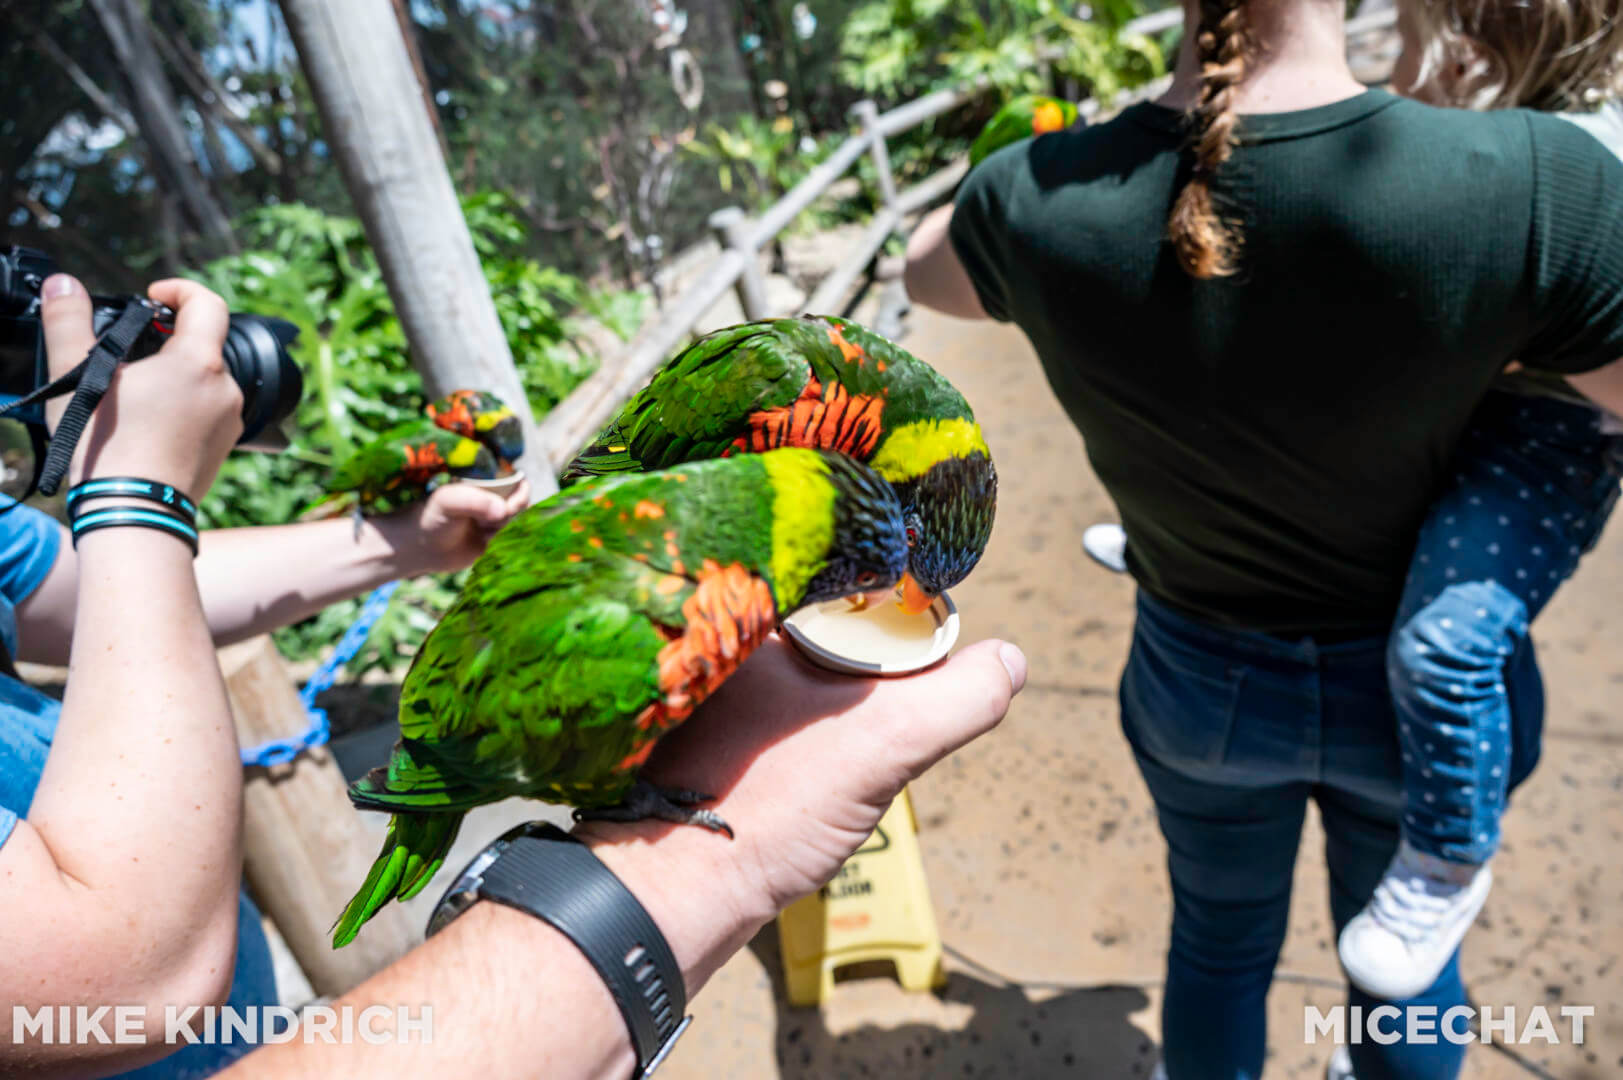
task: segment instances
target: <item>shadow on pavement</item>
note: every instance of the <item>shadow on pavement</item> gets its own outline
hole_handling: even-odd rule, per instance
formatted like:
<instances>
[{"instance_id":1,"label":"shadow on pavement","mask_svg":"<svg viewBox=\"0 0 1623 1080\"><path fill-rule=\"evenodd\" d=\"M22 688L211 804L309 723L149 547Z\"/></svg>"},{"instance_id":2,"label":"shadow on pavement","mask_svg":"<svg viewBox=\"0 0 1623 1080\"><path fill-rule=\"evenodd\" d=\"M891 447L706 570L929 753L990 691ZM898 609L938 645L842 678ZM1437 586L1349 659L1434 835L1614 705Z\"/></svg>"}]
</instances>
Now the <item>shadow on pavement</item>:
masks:
<instances>
[{"instance_id":1,"label":"shadow on pavement","mask_svg":"<svg viewBox=\"0 0 1623 1080\"><path fill-rule=\"evenodd\" d=\"M775 1051L781 1080L833 1080L851 1077L880 1077L897 1080L914 1077L1030 1078L1073 1075L1086 1077L1147 1078L1158 1058L1158 1048L1129 1017L1145 1009L1150 1001L1139 988L1117 987L1060 992L1036 1002L1017 986L988 982L961 972L952 972L938 999L974 1010L966 1025L952 1030L925 1021L888 1027L865 1026L839 1034L830 1033L819 1010L789 1007L785 999L776 925L769 925L749 943L773 985L777 1020Z\"/></svg>"}]
</instances>

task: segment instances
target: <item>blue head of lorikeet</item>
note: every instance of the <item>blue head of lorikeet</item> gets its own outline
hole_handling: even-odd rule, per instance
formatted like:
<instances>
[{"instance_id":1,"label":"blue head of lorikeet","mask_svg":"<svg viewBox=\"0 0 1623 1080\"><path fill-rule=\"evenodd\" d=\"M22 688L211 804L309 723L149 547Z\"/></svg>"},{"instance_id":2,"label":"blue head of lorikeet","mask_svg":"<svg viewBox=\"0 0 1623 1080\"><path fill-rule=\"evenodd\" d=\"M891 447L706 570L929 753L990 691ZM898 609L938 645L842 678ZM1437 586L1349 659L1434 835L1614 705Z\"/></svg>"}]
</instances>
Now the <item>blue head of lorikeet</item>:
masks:
<instances>
[{"instance_id":1,"label":"blue head of lorikeet","mask_svg":"<svg viewBox=\"0 0 1623 1080\"><path fill-rule=\"evenodd\" d=\"M426 415L438 426L479 442L488 448L502 466L509 467L524 453L524 437L521 423L511 408L492 392L473 390L458 390L427 406Z\"/></svg>"},{"instance_id":2,"label":"blue head of lorikeet","mask_svg":"<svg viewBox=\"0 0 1623 1080\"><path fill-rule=\"evenodd\" d=\"M903 607L911 612L923 610L938 595L962 581L977 564L989 540L994 521L997 492L996 472L988 452L978 449L961 456L943 456L914 479L892 481L904 508L904 521L910 552L909 572L902 584Z\"/></svg>"}]
</instances>

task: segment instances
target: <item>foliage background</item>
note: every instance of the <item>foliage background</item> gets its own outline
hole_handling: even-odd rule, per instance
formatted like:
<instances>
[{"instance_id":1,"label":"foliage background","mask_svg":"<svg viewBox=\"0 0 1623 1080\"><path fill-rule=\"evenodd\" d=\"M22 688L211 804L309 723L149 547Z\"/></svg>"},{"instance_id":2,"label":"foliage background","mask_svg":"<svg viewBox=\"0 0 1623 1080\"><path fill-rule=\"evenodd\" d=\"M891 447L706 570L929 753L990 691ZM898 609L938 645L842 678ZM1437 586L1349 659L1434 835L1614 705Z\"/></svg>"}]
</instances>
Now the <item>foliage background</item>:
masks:
<instances>
[{"instance_id":1,"label":"foliage background","mask_svg":"<svg viewBox=\"0 0 1623 1080\"><path fill-rule=\"evenodd\" d=\"M431 110L532 406L541 415L593 370L603 328L625 337L650 308L650 280L665 258L704 236L709 212L731 203L758 211L786 191L845 135L849 106L866 96L886 107L942 86L983 79L989 92L968 108L891 141L892 165L906 184L960 155L1003 98L1018 92L1110 93L1158 75L1165 66L1157 44L1119 31L1139 11L1134 0L1099 0L1082 9L1047 0L686 0L679 8L664 0L394 0L417 56ZM285 316L302 328L297 357L308 387L284 456L237 455L203 505L213 526L288 521L315 498L332 462L424 403L400 326L326 145L311 93L274 0L0 0L0 206L7 242L43 248L100 291L132 291L158 275L189 272L223 293L235 308ZM455 582L425 581L407 585L357 666L391 665L408 653L450 595ZM278 635L287 655L307 659L335 640L355 612L351 602ZM860 191L803 218L801 228L865 217L876 203L876 185L865 157ZM684 105L672 83L673 52L686 49L703 74L703 98ZM155 114L136 102L167 101Z\"/></svg>"}]
</instances>

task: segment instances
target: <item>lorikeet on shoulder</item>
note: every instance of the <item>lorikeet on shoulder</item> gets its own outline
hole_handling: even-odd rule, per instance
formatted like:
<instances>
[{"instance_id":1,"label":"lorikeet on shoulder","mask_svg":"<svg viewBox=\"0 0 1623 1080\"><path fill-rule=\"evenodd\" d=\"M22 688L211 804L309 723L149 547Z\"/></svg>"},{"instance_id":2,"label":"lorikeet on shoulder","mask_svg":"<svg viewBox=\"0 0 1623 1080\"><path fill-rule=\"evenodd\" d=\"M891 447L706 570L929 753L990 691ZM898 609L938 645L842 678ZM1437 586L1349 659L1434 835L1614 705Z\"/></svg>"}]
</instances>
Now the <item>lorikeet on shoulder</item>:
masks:
<instances>
[{"instance_id":1,"label":"lorikeet on shoulder","mask_svg":"<svg viewBox=\"0 0 1623 1080\"><path fill-rule=\"evenodd\" d=\"M907 552L901 507L892 488L870 469L841 454L788 449L581 483L519 514L491 540L454 605L424 642L403 684L399 712L401 737L388 763L351 787L356 806L393 813L383 852L335 927L334 946L344 945L384 902L419 892L443 862L465 810L515 795L574 805L602 816L659 818L727 829L711 811L692 809L693 798L640 784L636 774L661 736L679 724L743 662L784 616L803 605L891 588L905 571Z\"/></svg>"},{"instance_id":2,"label":"lorikeet on shoulder","mask_svg":"<svg viewBox=\"0 0 1623 1080\"><path fill-rule=\"evenodd\" d=\"M492 452L503 474L511 472L512 463L524 453L524 438L521 423L511 408L495 394L484 390L456 390L427 406L425 415L440 427L479 442Z\"/></svg>"},{"instance_id":3,"label":"lorikeet on shoulder","mask_svg":"<svg viewBox=\"0 0 1623 1080\"><path fill-rule=\"evenodd\" d=\"M481 443L447 430L427 418L409 421L392 428L341 462L329 481L327 495L303 513L305 518L326 516L352 509L359 525L361 512L387 512L425 497L431 484L447 478L490 479L497 477L497 459Z\"/></svg>"},{"instance_id":4,"label":"lorikeet on shoulder","mask_svg":"<svg viewBox=\"0 0 1623 1080\"><path fill-rule=\"evenodd\" d=\"M996 476L990 454L968 403L946 379L907 351L854 323L830 316L804 316L746 323L709 334L667 363L563 472L563 486L590 476L669 467L680 462L795 446L838 450L870 465L897 488L912 549L903 605L917 611L968 575L985 549L995 516Z\"/></svg>"},{"instance_id":5,"label":"lorikeet on shoulder","mask_svg":"<svg viewBox=\"0 0 1623 1080\"><path fill-rule=\"evenodd\" d=\"M971 168L997 150L1025 138L1066 129L1076 122L1079 112L1075 104L1061 99L1039 95L1026 95L1012 99L995 114L972 143L969 158Z\"/></svg>"}]
</instances>

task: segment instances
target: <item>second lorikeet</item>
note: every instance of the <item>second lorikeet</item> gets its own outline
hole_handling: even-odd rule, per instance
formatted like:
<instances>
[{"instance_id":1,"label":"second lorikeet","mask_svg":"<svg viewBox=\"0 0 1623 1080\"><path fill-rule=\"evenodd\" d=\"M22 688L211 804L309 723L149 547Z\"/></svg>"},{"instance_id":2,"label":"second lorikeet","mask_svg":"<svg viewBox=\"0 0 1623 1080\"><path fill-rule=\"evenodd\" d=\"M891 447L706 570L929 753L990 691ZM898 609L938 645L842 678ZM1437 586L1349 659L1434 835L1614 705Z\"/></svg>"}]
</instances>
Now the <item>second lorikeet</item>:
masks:
<instances>
[{"instance_id":1,"label":"second lorikeet","mask_svg":"<svg viewBox=\"0 0 1623 1080\"><path fill-rule=\"evenodd\" d=\"M524 437L521 423L511 408L495 394L484 390L456 390L443 398L428 405L425 410L427 417L442 428L478 441L489 449L504 473L511 472L512 463L524 453Z\"/></svg>"},{"instance_id":2,"label":"second lorikeet","mask_svg":"<svg viewBox=\"0 0 1623 1080\"><path fill-rule=\"evenodd\" d=\"M1066 129L1076 122L1079 112L1075 104L1061 99L1039 95L1024 95L1011 100L996 113L972 143L969 158L971 168L997 150L1025 138Z\"/></svg>"},{"instance_id":3,"label":"second lorikeet","mask_svg":"<svg viewBox=\"0 0 1623 1080\"><path fill-rule=\"evenodd\" d=\"M517 416L499 397L486 391L457 390L425 407L425 419L405 422L383 433L341 462L329 482L326 495L306 509L301 518L325 517L352 506L358 535L363 512L394 510L425 497L433 484L450 476L465 479L492 479L512 472L512 462L524 452L523 430Z\"/></svg>"},{"instance_id":4,"label":"second lorikeet","mask_svg":"<svg viewBox=\"0 0 1623 1080\"><path fill-rule=\"evenodd\" d=\"M355 806L393 813L381 854L334 929L334 947L345 945L382 904L420 891L445 859L466 810L515 795L574 805L578 814L628 820L651 817L731 831L712 811L694 808L706 796L659 790L636 779L657 740L688 717L772 632L780 617L809 604L891 588L908 561L901 507L892 488L869 468L841 454L789 449L581 483L521 513L492 539L452 608L425 640L403 684L399 708L400 738L387 764L351 786Z\"/></svg>"},{"instance_id":5,"label":"second lorikeet","mask_svg":"<svg viewBox=\"0 0 1623 1080\"><path fill-rule=\"evenodd\" d=\"M305 511L302 518L321 517L352 505L358 536L363 511L390 511L423 498L432 482L449 477L472 479L495 479L499 468L495 456L481 443L448 430L424 417L395 426L339 463L328 484L328 493Z\"/></svg>"},{"instance_id":6,"label":"second lorikeet","mask_svg":"<svg viewBox=\"0 0 1623 1080\"><path fill-rule=\"evenodd\" d=\"M839 450L869 464L895 487L902 502L911 551L908 576L903 581L903 607L916 612L968 575L986 549L996 512L996 473L981 431L964 397L933 368L892 343L854 323L830 316L803 316L741 324L704 337L664 366L562 473L563 486L589 476L668 467L680 462L793 446Z\"/></svg>"}]
</instances>

